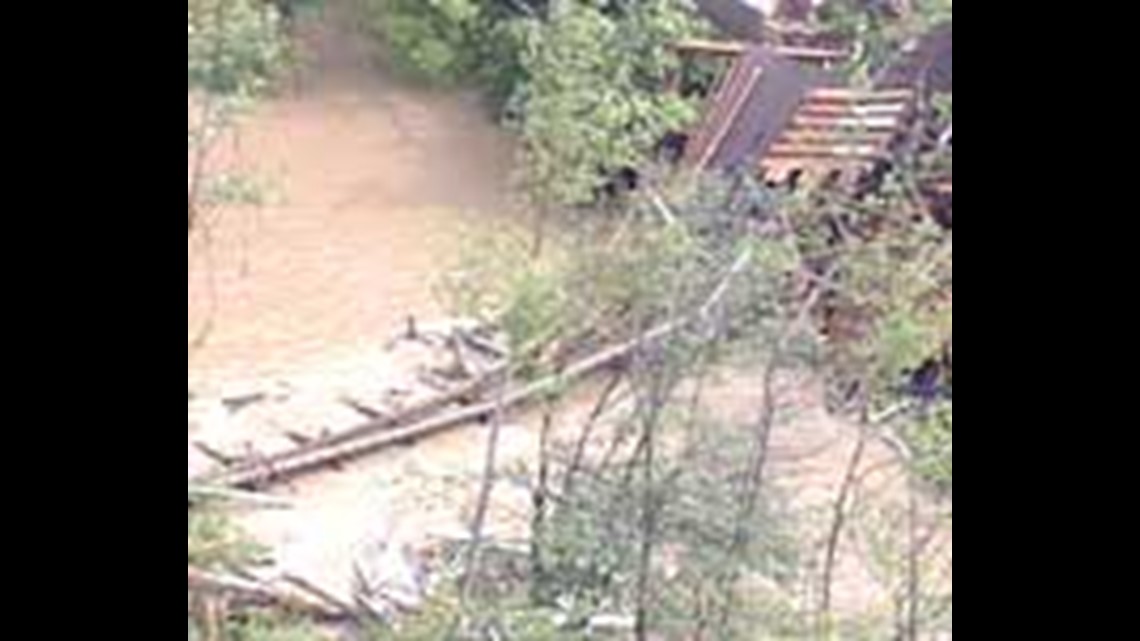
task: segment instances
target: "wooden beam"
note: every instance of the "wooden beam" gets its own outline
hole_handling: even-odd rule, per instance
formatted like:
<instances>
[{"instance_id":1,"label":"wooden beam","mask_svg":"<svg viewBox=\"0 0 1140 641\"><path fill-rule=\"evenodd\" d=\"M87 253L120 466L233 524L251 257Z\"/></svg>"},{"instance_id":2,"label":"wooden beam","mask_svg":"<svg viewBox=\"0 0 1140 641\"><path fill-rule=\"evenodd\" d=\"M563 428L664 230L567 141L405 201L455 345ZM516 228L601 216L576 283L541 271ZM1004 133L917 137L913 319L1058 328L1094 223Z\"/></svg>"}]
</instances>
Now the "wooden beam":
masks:
<instances>
[{"instance_id":1,"label":"wooden beam","mask_svg":"<svg viewBox=\"0 0 1140 641\"><path fill-rule=\"evenodd\" d=\"M697 169L704 169L711 160L727 136L734 124L739 113L744 107L763 74L763 69L757 66L748 70L748 76L744 83L743 89L725 115L719 130L715 131L697 164Z\"/></svg>"},{"instance_id":2,"label":"wooden beam","mask_svg":"<svg viewBox=\"0 0 1140 641\"><path fill-rule=\"evenodd\" d=\"M910 90L891 90L873 91L845 88L817 88L808 92L807 101L830 102L836 101L872 103L897 102L909 102L914 100L915 96L914 92Z\"/></svg>"},{"instance_id":3,"label":"wooden beam","mask_svg":"<svg viewBox=\"0 0 1140 641\"><path fill-rule=\"evenodd\" d=\"M721 41L698 39L688 39L674 43L670 43L670 47L681 53L689 53L708 54L716 56L739 56L747 50L748 44L736 41Z\"/></svg>"},{"instance_id":4,"label":"wooden beam","mask_svg":"<svg viewBox=\"0 0 1140 641\"><path fill-rule=\"evenodd\" d=\"M769 150L767 156L773 158L847 158L872 160L885 158L887 154L882 151L880 147L873 145L846 145L778 143Z\"/></svg>"},{"instance_id":5,"label":"wooden beam","mask_svg":"<svg viewBox=\"0 0 1140 641\"><path fill-rule=\"evenodd\" d=\"M828 31L814 25L796 21L788 21L770 18L765 21L765 29L776 35L785 36L799 36L810 37L827 35Z\"/></svg>"},{"instance_id":6,"label":"wooden beam","mask_svg":"<svg viewBox=\"0 0 1140 641\"><path fill-rule=\"evenodd\" d=\"M866 144L880 146L885 146L890 143L894 132L881 130L871 131L839 128L829 129L805 129L789 128L778 139L778 143L825 144Z\"/></svg>"},{"instance_id":7,"label":"wooden beam","mask_svg":"<svg viewBox=\"0 0 1140 641\"><path fill-rule=\"evenodd\" d=\"M827 130L846 129L858 131L897 131L901 126L900 119L891 117L819 117L795 115L790 127L805 129L818 129Z\"/></svg>"},{"instance_id":8,"label":"wooden beam","mask_svg":"<svg viewBox=\"0 0 1140 641\"><path fill-rule=\"evenodd\" d=\"M721 41L698 39L688 39L669 45L679 53L704 54L721 57L733 57L742 55L752 44L735 41ZM784 46L776 45L767 47L777 55L794 60L806 62L840 62L848 60L851 56L850 52L841 50L810 47Z\"/></svg>"},{"instance_id":9,"label":"wooden beam","mask_svg":"<svg viewBox=\"0 0 1140 641\"><path fill-rule=\"evenodd\" d=\"M851 52L841 50L807 47L781 46L773 46L772 50L778 55L795 60L805 62L835 63L844 62L851 58Z\"/></svg>"},{"instance_id":10,"label":"wooden beam","mask_svg":"<svg viewBox=\"0 0 1140 641\"><path fill-rule=\"evenodd\" d=\"M803 103L797 113L803 115L825 117L829 116L848 117L877 116L902 116L910 109L910 105L898 102L863 104L849 104L833 102L813 102L809 100Z\"/></svg>"}]
</instances>

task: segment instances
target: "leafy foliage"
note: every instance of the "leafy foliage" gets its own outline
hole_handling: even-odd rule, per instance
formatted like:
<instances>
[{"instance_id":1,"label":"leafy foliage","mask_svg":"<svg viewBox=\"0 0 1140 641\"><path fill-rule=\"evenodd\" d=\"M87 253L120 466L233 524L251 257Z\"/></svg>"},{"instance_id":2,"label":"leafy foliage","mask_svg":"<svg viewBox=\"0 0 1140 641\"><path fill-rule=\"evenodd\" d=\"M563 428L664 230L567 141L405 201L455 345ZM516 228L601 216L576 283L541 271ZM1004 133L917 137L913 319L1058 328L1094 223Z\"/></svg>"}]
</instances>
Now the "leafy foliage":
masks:
<instances>
[{"instance_id":1,"label":"leafy foliage","mask_svg":"<svg viewBox=\"0 0 1140 641\"><path fill-rule=\"evenodd\" d=\"M230 631L231 639L235 641L319 641L327 639L327 635L320 634L313 625L300 621L283 620L279 617L263 617L253 618L233 624Z\"/></svg>"},{"instance_id":2,"label":"leafy foliage","mask_svg":"<svg viewBox=\"0 0 1140 641\"><path fill-rule=\"evenodd\" d=\"M859 43L870 59L882 62L891 53L891 49L898 49L907 38L917 36L940 24L953 21L953 0L916 0L901 12L893 9L889 10L879 3L856 0L833 0L825 4L821 12L825 23Z\"/></svg>"},{"instance_id":3,"label":"leafy foliage","mask_svg":"<svg viewBox=\"0 0 1140 641\"><path fill-rule=\"evenodd\" d=\"M849 67L851 78L857 81L867 82L875 71L882 68L908 39L923 33L935 26L953 20L953 0L918 0L908 3L909 8L901 15L885 8L886 3L870 2L863 0L831 0L821 7L821 20L828 29L848 41L856 44L856 55Z\"/></svg>"},{"instance_id":4,"label":"leafy foliage","mask_svg":"<svg viewBox=\"0 0 1140 641\"><path fill-rule=\"evenodd\" d=\"M711 621L735 572L780 583L796 577L796 545L783 528L791 524L769 492L749 491L748 470L755 460L755 432L741 425L721 425L694 414L683 384L719 355L741 350L745 338L769 346L796 315L787 277L799 258L784 234L745 234L752 202L721 184L710 184L680 185L663 196L667 203L640 202L614 225L596 221L522 268L496 247L482 247L493 264L514 264L514 269L489 268L453 287L466 294L492 284L494 291L481 303L513 333L516 345L543 344L542 355L588 352L626 340L654 327L692 317L699 308L709 310L701 321L660 343L646 344L625 366L634 399L614 416L608 456L577 456L576 438L552 443L546 451L551 508L541 511L533 532L531 595L535 606L561 612L570 627L582 628L599 615L629 612L641 607L647 576L652 596L643 604L654 630L681 639L700 621ZM741 634L783 625L779 591L758 589L746 596L750 607L763 601L765 620L730 618ZM748 510L741 510L741 496L759 497ZM645 546L653 547L651 568L645 565ZM709 307L710 294L719 291L715 304ZM664 217L658 207L670 209L671 217Z\"/></svg>"},{"instance_id":5,"label":"leafy foliage","mask_svg":"<svg viewBox=\"0 0 1140 641\"><path fill-rule=\"evenodd\" d=\"M259 0L188 0L188 91L230 96L252 96L265 91L269 86L285 55L284 41L280 37L280 19L269 3Z\"/></svg>"},{"instance_id":6,"label":"leafy foliage","mask_svg":"<svg viewBox=\"0 0 1140 641\"><path fill-rule=\"evenodd\" d=\"M824 279L828 290L822 319L829 335L822 361L836 410L872 415L903 403L917 403L917 411L905 414L899 433L917 450L918 466L929 479L944 487L952 485L952 363L950 357L953 333L953 235L935 224L919 186L926 176L940 173L929 156L917 156L889 175L879 191L859 199L832 190L817 191L789 200L799 231L802 250L814 272Z\"/></svg>"},{"instance_id":7,"label":"leafy foliage","mask_svg":"<svg viewBox=\"0 0 1140 641\"><path fill-rule=\"evenodd\" d=\"M329 637L310 623L275 614L254 614L231 620L222 622L225 636L228 641L327 641ZM188 620L188 641L198 641L208 638L200 629L201 625L193 620Z\"/></svg>"},{"instance_id":8,"label":"leafy foliage","mask_svg":"<svg viewBox=\"0 0 1140 641\"><path fill-rule=\"evenodd\" d=\"M552 0L548 2L497 2L490 0L366 0L372 27L401 66L433 81L449 84L477 80L521 135L524 152L521 164L524 184L540 206L565 206L593 202L599 189L619 169L644 165L665 133L685 126L695 115L694 107L678 97L661 93L667 71L676 63L665 44L699 31L703 23L695 18L688 0L644 0L637 2L600 2L593 0Z\"/></svg>"},{"instance_id":9,"label":"leafy foliage","mask_svg":"<svg viewBox=\"0 0 1140 641\"><path fill-rule=\"evenodd\" d=\"M400 70L411 77L446 86L478 84L497 109L504 105L522 78L518 65L519 37L512 3L495 0L362 0L367 28L384 46L388 58ZM522 0L518 0L517 6L527 6Z\"/></svg>"},{"instance_id":10,"label":"leafy foliage","mask_svg":"<svg viewBox=\"0 0 1140 641\"><path fill-rule=\"evenodd\" d=\"M369 25L384 42L404 69L418 73L432 80L442 82L455 82L466 77L478 65L476 41L475 37L482 21L483 5L473 0L369 0L366 4L370 16Z\"/></svg>"},{"instance_id":11,"label":"leafy foliage","mask_svg":"<svg viewBox=\"0 0 1140 641\"><path fill-rule=\"evenodd\" d=\"M574 0L555 0L545 21L528 21L522 63L527 80L518 93L526 183L540 204L572 205L591 202L610 175L624 167L642 167L667 132L682 129L695 118L694 107L677 96L661 92L667 71L678 62L669 55L666 45L698 29L685 4L674 0L648 0L609 10L595 3Z\"/></svg>"},{"instance_id":12,"label":"leafy foliage","mask_svg":"<svg viewBox=\"0 0 1140 641\"><path fill-rule=\"evenodd\" d=\"M751 578L756 584L787 585L797 578L798 549L790 534L794 521L766 491L762 505L740 523L736 488L748 466L752 448L747 431L703 422L693 423L681 414L666 414L659 434L662 443L684 442L662 453L654 465L650 486L637 471L641 459L633 447L615 460L575 470L571 494L560 496L559 504L537 539L539 567L534 579L540 602L559 605L581 620L609 612L631 611L636 603L644 521L648 509L657 515L653 538L656 560L651 570L652 614L657 629L670 631L669 638L685 638L721 603L726 591L721 579L730 569ZM759 589L751 597L771 599L766 605L773 608L780 599L778 587ZM758 628L759 620L748 621L753 633L774 623L774 617ZM736 545L737 531L748 534L743 547ZM630 420L644 419L643 407L630 415ZM557 444L556 448L572 450L572 443ZM558 479L572 471L562 467Z\"/></svg>"},{"instance_id":13,"label":"leafy foliage","mask_svg":"<svg viewBox=\"0 0 1140 641\"><path fill-rule=\"evenodd\" d=\"M953 407L951 402L940 402L928 408L914 421L904 427L903 436L913 451L915 469L920 476L941 490L951 490L953 486Z\"/></svg>"},{"instance_id":14,"label":"leafy foliage","mask_svg":"<svg viewBox=\"0 0 1140 641\"><path fill-rule=\"evenodd\" d=\"M496 232L470 235L470 247L440 286L440 293L449 306L465 315L501 325L511 338L516 353L527 357L556 356L555 361L632 338L635 334L682 313L690 313L700 307L734 259L748 249L754 257L750 268L736 279L740 295L725 302L732 309L723 315L737 324L754 322L772 312L772 304L785 284L780 275L791 269L797 258L787 245L746 235L748 202L731 199L720 180L694 185L678 185L669 195L680 218L672 224L663 223L656 205L640 200L618 220L583 220L559 227L559 238L540 256L533 255L525 239Z\"/></svg>"},{"instance_id":15,"label":"leafy foliage","mask_svg":"<svg viewBox=\"0 0 1140 641\"><path fill-rule=\"evenodd\" d=\"M227 565L239 565L255 559L260 552L259 548L245 539L221 513L208 509L195 508L188 512L188 563L201 568L209 568Z\"/></svg>"}]
</instances>

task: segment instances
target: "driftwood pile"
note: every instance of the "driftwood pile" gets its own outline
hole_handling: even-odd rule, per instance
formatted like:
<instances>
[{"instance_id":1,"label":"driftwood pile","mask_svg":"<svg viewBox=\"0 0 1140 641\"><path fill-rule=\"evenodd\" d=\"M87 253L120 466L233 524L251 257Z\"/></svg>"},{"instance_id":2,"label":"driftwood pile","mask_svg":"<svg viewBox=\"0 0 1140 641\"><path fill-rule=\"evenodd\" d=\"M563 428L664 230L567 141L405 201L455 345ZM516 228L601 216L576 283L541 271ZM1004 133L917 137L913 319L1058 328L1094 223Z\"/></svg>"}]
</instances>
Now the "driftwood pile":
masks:
<instances>
[{"instance_id":1,"label":"driftwood pile","mask_svg":"<svg viewBox=\"0 0 1140 641\"><path fill-rule=\"evenodd\" d=\"M440 413L459 412L485 398L490 387L506 373L507 349L500 336L469 323L450 323L440 328L421 330L410 322L408 330L388 346L392 374L382 380L348 389L298 390L282 384L225 396L219 399L192 401L190 437L188 441L188 480L204 488L256 488L355 457L356 443L368 436L397 434Z\"/></svg>"}]
</instances>

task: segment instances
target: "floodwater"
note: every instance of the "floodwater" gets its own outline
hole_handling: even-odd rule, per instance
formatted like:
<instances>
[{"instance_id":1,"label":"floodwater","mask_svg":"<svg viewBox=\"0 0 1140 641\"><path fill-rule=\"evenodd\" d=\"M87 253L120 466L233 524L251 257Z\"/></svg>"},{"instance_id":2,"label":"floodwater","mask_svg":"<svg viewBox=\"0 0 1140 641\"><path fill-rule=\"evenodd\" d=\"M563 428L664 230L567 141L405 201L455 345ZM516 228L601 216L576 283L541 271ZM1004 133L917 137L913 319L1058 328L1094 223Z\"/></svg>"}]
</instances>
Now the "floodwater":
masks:
<instances>
[{"instance_id":1,"label":"floodwater","mask_svg":"<svg viewBox=\"0 0 1140 641\"><path fill-rule=\"evenodd\" d=\"M207 229L188 242L188 332L190 389L358 366L359 357L390 335L410 315L432 318L443 311L431 288L441 270L449 266L470 228L509 219L508 185L513 150L510 140L489 118L475 96L412 88L378 68L374 49L338 3L329 3L324 15L298 25L301 62L279 96L246 117L239 132L222 147L213 162L239 168L262 184L269 203L257 208L230 208L215 215Z\"/></svg>"}]
</instances>

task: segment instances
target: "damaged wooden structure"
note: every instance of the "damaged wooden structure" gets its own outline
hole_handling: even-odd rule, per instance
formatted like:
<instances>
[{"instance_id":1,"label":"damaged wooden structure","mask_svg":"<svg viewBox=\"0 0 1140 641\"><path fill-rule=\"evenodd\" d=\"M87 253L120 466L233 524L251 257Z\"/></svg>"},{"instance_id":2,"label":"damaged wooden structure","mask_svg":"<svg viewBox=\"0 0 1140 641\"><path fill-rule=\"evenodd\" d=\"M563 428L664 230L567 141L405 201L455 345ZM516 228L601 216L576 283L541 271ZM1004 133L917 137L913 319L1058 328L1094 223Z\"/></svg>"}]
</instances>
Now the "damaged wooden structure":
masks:
<instances>
[{"instance_id":1,"label":"damaged wooden structure","mask_svg":"<svg viewBox=\"0 0 1140 641\"><path fill-rule=\"evenodd\" d=\"M690 135L685 151L685 163L698 172L748 173L770 185L798 184L841 181L853 183L891 157L895 144L907 133L915 115L917 93L906 88L860 90L845 87L838 79L822 70L810 68L776 48L757 45L734 46L731 61L724 75L717 79L703 119ZM682 51L691 55L726 55L722 50L684 43Z\"/></svg>"},{"instance_id":2,"label":"damaged wooden structure","mask_svg":"<svg viewBox=\"0 0 1140 641\"><path fill-rule=\"evenodd\" d=\"M882 174L904 148L913 151L915 127L924 121L932 95L952 93L952 24L943 25L908 44L892 62L879 71L870 88L851 88L832 69L846 61L850 53L840 48L803 47L740 41L683 41L674 46L684 62L699 59L720 61L720 70L704 90L706 107L701 123L685 135L683 162L695 171L751 176L772 187L829 185L852 188ZM937 177L924 186L933 209L952 209L952 174ZM680 91L684 83L674 79L671 88ZM936 218L950 220L953 215L948 212Z\"/></svg>"},{"instance_id":3,"label":"damaged wooden structure","mask_svg":"<svg viewBox=\"0 0 1140 641\"><path fill-rule=\"evenodd\" d=\"M725 42L687 41L674 45L685 67L691 68L693 59L718 62L711 86L703 88L705 110L700 123L685 135L682 163L696 172L750 177L769 187L787 189L829 187L858 197L875 191L886 174L901 161L909 163L922 153L948 154L952 148L952 127L945 131L930 131L933 97L953 93L953 23L945 23L908 42L887 65L876 71L868 87L854 88L833 71L848 59L848 50L818 32L789 26L773 37L771 26L748 34L727 31L739 39ZM921 176L918 185L927 214L944 229L952 230L953 192L952 168ZM858 317L858 312L837 303L825 304L821 323L829 336L846 335L844 328ZM917 369L915 386L927 389L931 370L947 380L953 379L949 346L942 353ZM675 82L673 88L684 88L684 82Z\"/></svg>"}]
</instances>

